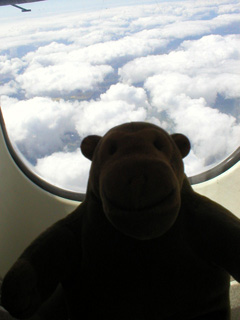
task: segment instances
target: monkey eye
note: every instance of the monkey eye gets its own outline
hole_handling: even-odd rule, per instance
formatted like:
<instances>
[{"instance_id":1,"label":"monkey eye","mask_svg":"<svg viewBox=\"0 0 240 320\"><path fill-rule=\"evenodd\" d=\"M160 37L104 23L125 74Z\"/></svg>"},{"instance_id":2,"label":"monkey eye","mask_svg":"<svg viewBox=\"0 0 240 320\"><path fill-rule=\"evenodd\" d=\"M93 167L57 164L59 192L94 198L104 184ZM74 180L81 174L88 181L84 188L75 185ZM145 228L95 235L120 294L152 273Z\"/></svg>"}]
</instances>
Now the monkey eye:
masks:
<instances>
[{"instance_id":1,"label":"monkey eye","mask_svg":"<svg viewBox=\"0 0 240 320\"><path fill-rule=\"evenodd\" d=\"M110 146L109 147L109 151L108 149L109 155L114 155L116 153L117 149L117 144L113 142L113 144L112 142Z\"/></svg>"},{"instance_id":2,"label":"monkey eye","mask_svg":"<svg viewBox=\"0 0 240 320\"><path fill-rule=\"evenodd\" d=\"M166 137L162 136L158 136L153 140L153 144L154 146L158 151L163 152L166 156L170 157L171 155L172 147L169 141Z\"/></svg>"},{"instance_id":3,"label":"monkey eye","mask_svg":"<svg viewBox=\"0 0 240 320\"><path fill-rule=\"evenodd\" d=\"M153 144L154 144L155 148L160 151L162 151L164 147L162 143L161 144L161 140L160 142L157 138L157 140L155 140Z\"/></svg>"}]
</instances>

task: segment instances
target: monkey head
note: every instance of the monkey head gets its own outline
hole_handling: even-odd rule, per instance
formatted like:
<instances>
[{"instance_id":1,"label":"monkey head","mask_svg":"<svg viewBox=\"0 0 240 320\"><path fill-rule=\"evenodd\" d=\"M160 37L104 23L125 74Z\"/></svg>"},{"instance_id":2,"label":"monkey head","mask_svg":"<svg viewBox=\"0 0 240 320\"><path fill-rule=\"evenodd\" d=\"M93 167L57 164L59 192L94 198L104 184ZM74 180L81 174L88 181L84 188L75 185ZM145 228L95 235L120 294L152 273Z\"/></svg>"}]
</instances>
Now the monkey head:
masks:
<instances>
[{"instance_id":1,"label":"monkey head","mask_svg":"<svg viewBox=\"0 0 240 320\"><path fill-rule=\"evenodd\" d=\"M84 156L92 161L87 193L92 193L101 203L105 215L112 225L121 232L131 237L141 240L152 239L161 236L169 230L176 220L181 206L181 192L184 176L184 168L182 159L190 152L190 143L187 137L181 134L170 135L162 129L152 124L141 122L133 122L114 127L102 137L94 135L85 137L81 144L81 150Z\"/></svg>"}]
</instances>

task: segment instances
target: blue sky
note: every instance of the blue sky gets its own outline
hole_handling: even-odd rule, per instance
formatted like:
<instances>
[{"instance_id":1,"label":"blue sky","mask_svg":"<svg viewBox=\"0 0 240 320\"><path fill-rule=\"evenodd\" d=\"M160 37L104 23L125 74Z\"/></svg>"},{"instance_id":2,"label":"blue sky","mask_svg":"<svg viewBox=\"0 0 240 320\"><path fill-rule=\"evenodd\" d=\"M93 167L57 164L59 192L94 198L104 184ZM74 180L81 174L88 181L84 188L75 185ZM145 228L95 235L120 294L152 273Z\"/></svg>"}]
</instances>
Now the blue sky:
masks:
<instances>
[{"instance_id":1,"label":"blue sky","mask_svg":"<svg viewBox=\"0 0 240 320\"><path fill-rule=\"evenodd\" d=\"M21 6L28 9L32 9L32 12L22 14L21 11L11 6L0 7L0 18L6 18L7 16L12 17L17 17L24 18L25 15L30 15L37 16L45 14L51 14L55 13L55 14L74 11L98 10L102 10L121 5L142 4L159 3L159 0L138 0L140 1L132 0L124 0L120 1L110 0L90 0L92 1L84 0L65 0L67 1L61 0L47 0L33 3L29 3L20 5Z\"/></svg>"},{"instance_id":2,"label":"blue sky","mask_svg":"<svg viewBox=\"0 0 240 320\"><path fill-rule=\"evenodd\" d=\"M143 4L154 4L159 5L163 2L173 2L188 1L186 0L126 0L71 0L47 0L38 2L19 5L25 8L33 10L30 12L23 13L19 10L11 6L4 6L0 7L0 18L11 18L13 17L23 19L25 15L39 16L53 14L64 13L74 11L78 11L82 12L92 10L103 10L114 7L119 6Z\"/></svg>"}]
</instances>

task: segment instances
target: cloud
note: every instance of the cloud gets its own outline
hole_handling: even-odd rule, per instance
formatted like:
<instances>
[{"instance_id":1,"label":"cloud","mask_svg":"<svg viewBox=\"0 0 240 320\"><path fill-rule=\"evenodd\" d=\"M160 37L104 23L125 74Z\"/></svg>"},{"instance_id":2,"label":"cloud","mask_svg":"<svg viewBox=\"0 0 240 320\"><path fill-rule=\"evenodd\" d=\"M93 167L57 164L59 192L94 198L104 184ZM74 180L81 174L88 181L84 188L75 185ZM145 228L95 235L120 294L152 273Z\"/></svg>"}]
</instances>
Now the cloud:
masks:
<instances>
[{"instance_id":1,"label":"cloud","mask_svg":"<svg viewBox=\"0 0 240 320\"><path fill-rule=\"evenodd\" d=\"M207 167L224 159L239 146L240 126L236 121L236 120L233 116L222 113L219 110L209 107L203 98L197 99L192 99L184 95L181 95L176 98L175 111L170 113L171 117L175 123L175 130L184 133L190 138L192 145L192 152L205 167ZM195 173L191 167L187 169L189 174Z\"/></svg>"},{"instance_id":2,"label":"cloud","mask_svg":"<svg viewBox=\"0 0 240 320\"><path fill-rule=\"evenodd\" d=\"M74 118L78 104L66 102L62 100L58 101L55 101L49 98L45 98L37 97L27 100L20 101L15 99L2 96L3 112L9 134L12 140L16 143L18 147L24 154L27 159L33 163L35 163L37 159L53 153L62 150L66 147L67 142L76 144L71 139L72 135L76 136L77 134L75 127Z\"/></svg>"},{"instance_id":3,"label":"cloud","mask_svg":"<svg viewBox=\"0 0 240 320\"><path fill-rule=\"evenodd\" d=\"M81 105L82 110L76 122L76 128L80 136L92 133L102 135L112 127L126 122L137 121L145 121L147 117L147 108L150 107L147 101L147 97L144 89L130 86L119 83L116 85L112 85L106 93L101 95L99 101L82 102Z\"/></svg>"},{"instance_id":4,"label":"cloud","mask_svg":"<svg viewBox=\"0 0 240 320\"><path fill-rule=\"evenodd\" d=\"M184 161L188 175L195 174L219 162L239 145L239 117L240 67L239 7L237 1L214 0L210 2L206 0L194 1L164 2L148 5L127 6L94 12L69 14L52 17L38 18L1 24L0 35L0 91L7 128L18 148L33 165L36 172L58 186L84 192L90 163L81 156L79 146L82 139L89 134L97 134L102 135L113 126L130 121L148 121L161 126L171 132L182 132L189 136L192 143L192 151Z\"/></svg>"},{"instance_id":5,"label":"cloud","mask_svg":"<svg viewBox=\"0 0 240 320\"><path fill-rule=\"evenodd\" d=\"M9 59L8 56L4 55L2 56L0 56L0 81L1 81L10 77L16 76L17 72L21 69L22 65L22 64L21 60L17 58Z\"/></svg>"},{"instance_id":6,"label":"cloud","mask_svg":"<svg viewBox=\"0 0 240 320\"><path fill-rule=\"evenodd\" d=\"M129 59L134 58L140 56L144 56L153 53L155 49L163 47L167 44L167 41L161 40L155 38L151 38L145 39L139 35L132 35L130 36L125 36L124 38L112 41L106 41L108 42L94 44L88 47L74 51L70 53L70 57L74 57L74 56L83 61L88 61L95 64L102 63L107 63L117 60L119 63L119 59Z\"/></svg>"},{"instance_id":7,"label":"cloud","mask_svg":"<svg viewBox=\"0 0 240 320\"><path fill-rule=\"evenodd\" d=\"M212 35L208 36L204 36L198 40L185 41L180 45L178 49L167 54L156 55L138 58L129 62L119 69L119 74L122 81L131 84L143 82L151 76L156 75L177 72L191 77L194 76L207 76L211 77L217 75L228 72L229 76L233 74L239 75L238 71L239 69L240 43L240 39L239 35L219 36L221 35Z\"/></svg>"},{"instance_id":8,"label":"cloud","mask_svg":"<svg viewBox=\"0 0 240 320\"><path fill-rule=\"evenodd\" d=\"M12 140L14 140L19 149L24 153L28 160L35 164L38 159L46 157L58 151L68 152L74 150L79 147L81 139L89 134L97 134L102 135L113 126L126 122L133 121L144 121L147 117L147 109L150 108L145 91L141 88L137 88L120 83L110 87L110 89L97 100L85 101L72 101L56 100L46 97L35 97L24 101L3 96L2 101L5 121Z\"/></svg>"},{"instance_id":9,"label":"cloud","mask_svg":"<svg viewBox=\"0 0 240 320\"><path fill-rule=\"evenodd\" d=\"M239 35L229 35L225 36L215 35L209 35L196 40L185 41L179 46L178 50L170 52L169 54L149 56L135 59L122 67L119 72L123 82L134 85L142 82L149 96L151 105L157 109L159 113L165 112L169 118L168 129L172 131L177 131L187 134L191 140L193 148L190 158L185 160L187 173L193 175L222 160L239 146L240 126L235 117L237 107L233 108L225 108L217 101L218 95L224 100L229 100L239 99L240 85L240 39Z\"/></svg>"},{"instance_id":10,"label":"cloud","mask_svg":"<svg viewBox=\"0 0 240 320\"><path fill-rule=\"evenodd\" d=\"M185 75L177 74L168 74L164 76L158 75L149 78L145 85L150 92L152 97L152 105L156 107L159 111L164 111L172 121L168 128L171 131L180 132L185 134L191 139L192 149L191 161L186 159L187 164L186 168L188 175L192 175L198 173L219 162L225 158L239 146L240 129L240 125L236 118L229 114L224 113L215 108L211 108L207 101L202 95L206 90L205 95L212 103L215 99L210 95L217 93L215 91L208 93L207 86L203 86L202 90L194 89L197 84L196 80ZM209 84L209 90L211 90L211 83L212 79L207 79L206 84ZM204 84L204 78L200 80Z\"/></svg>"},{"instance_id":11,"label":"cloud","mask_svg":"<svg viewBox=\"0 0 240 320\"><path fill-rule=\"evenodd\" d=\"M24 92L26 97L30 97L38 95L41 96L57 96L78 90L82 91L93 90L96 85L104 81L104 78L109 74L113 72L113 67L106 65L93 66L88 63L74 62L73 64L67 61L62 64L58 64L47 66L43 66L35 63L27 68L23 74L16 77L16 81Z\"/></svg>"},{"instance_id":12,"label":"cloud","mask_svg":"<svg viewBox=\"0 0 240 320\"><path fill-rule=\"evenodd\" d=\"M2 85L0 85L0 96L5 95L11 95L9 96L17 94L19 88L18 87L15 81L11 80L9 82L5 83Z\"/></svg>"},{"instance_id":13,"label":"cloud","mask_svg":"<svg viewBox=\"0 0 240 320\"><path fill-rule=\"evenodd\" d=\"M49 98L42 98L38 97L23 101L6 97L2 97L4 108L4 116L11 138L25 155L29 161L33 163L35 172L48 181L60 187L81 192L85 192L86 185L90 163L90 161L83 158L80 152L79 146L82 138L92 133L102 135L113 126L130 121L144 121L147 116L146 109L150 107L147 101L147 97L144 89L132 87L124 84L112 85L104 95L103 93L98 101L82 102L65 102L64 100L56 101ZM74 140L68 139L74 136Z\"/></svg>"},{"instance_id":14,"label":"cloud","mask_svg":"<svg viewBox=\"0 0 240 320\"><path fill-rule=\"evenodd\" d=\"M49 182L62 188L83 193L87 192L86 191L86 187L88 179L88 174L91 163L88 159L84 158L79 149L75 150L77 151L71 152L56 152L50 155L43 158L37 160L37 163L35 167L36 173L45 179Z\"/></svg>"}]
</instances>

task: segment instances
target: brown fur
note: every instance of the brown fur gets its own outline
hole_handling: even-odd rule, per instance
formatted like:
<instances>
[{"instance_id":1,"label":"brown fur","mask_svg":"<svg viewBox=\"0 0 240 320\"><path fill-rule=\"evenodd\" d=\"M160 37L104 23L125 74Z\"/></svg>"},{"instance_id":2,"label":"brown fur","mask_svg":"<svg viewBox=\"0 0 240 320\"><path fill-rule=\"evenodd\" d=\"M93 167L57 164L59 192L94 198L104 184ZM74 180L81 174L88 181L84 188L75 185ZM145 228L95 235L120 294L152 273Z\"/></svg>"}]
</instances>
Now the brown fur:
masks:
<instances>
[{"instance_id":1,"label":"brown fur","mask_svg":"<svg viewBox=\"0 0 240 320\"><path fill-rule=\"evenodd\" d=\"M184 173L182 158L186 156L191 148L187 138L180 134L169 135L163 130L153 125L145 123L129 123L113 128L103 138L96 136L85 137L80 148L84 155L92 161L88 187L85 201L71 214L48 229L27 248L6 276L2 288L2 303L15 317L26 318L38 311L47 318L48 311L41 313L41 305L49 298L60 282L67 302L69 318L73 320L87 319L122 320L229 320L229 273L240 282L240 221L224 208L193 191Z\"/></svg>"}]
</instances>

